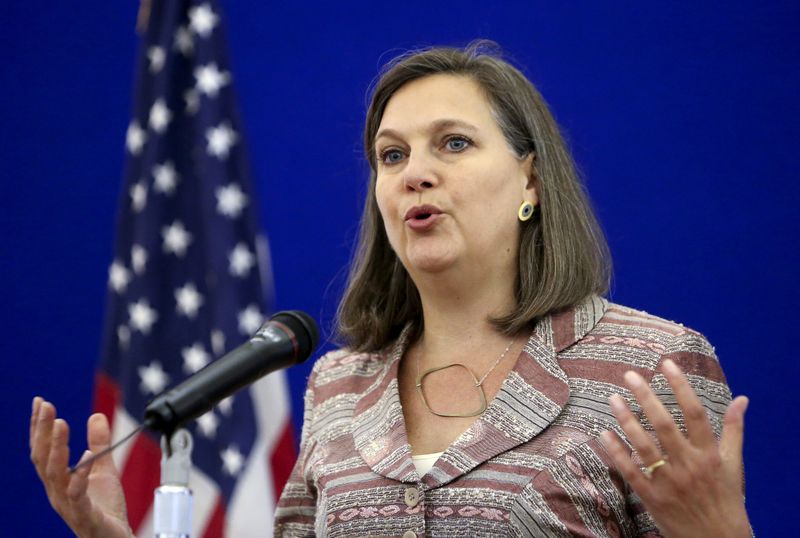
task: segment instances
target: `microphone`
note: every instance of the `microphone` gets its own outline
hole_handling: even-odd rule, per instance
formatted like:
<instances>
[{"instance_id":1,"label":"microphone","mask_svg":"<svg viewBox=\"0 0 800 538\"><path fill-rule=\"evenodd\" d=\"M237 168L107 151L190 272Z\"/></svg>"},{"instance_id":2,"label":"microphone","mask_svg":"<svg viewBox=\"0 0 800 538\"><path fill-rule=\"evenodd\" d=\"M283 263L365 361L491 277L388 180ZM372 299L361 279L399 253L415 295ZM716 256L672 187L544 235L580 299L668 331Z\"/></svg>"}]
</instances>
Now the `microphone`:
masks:
<instances>
[{"instance_id":1,"label":"microphone","mask_svg":"<svg viewBox=\"0 0 800 538\"><path fill-rule=\"evenodd\" d=\"M249 341L207 366L178 385L153 399L146 407L144 425L152 430L170 435L183 423L198 417L208 411L221 400L269 373L305 361L311 354L318 343L319 335L317 324L308 314L300 311L282 311L272 316Z\"/></svg>"}]
</instances>

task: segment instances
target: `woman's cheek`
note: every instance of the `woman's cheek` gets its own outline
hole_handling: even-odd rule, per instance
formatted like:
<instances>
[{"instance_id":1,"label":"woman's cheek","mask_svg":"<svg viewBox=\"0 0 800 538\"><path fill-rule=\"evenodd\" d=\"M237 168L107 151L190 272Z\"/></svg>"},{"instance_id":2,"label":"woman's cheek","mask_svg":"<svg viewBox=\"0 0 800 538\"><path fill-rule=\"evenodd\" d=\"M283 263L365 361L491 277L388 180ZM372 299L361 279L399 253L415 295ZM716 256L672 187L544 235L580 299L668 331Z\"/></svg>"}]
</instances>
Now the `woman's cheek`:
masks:
<instances>
[{"instance_id":1,"label":"woman's cheek","mask_svg":"<svg viewBox=\"0 0 800 538\"><path fill-rule=\"evenodd\" d=\"M385 182L378 180L376 183L375 193L377 206L382 219L387 227L395 224L397 210L392 202L391 196L387 195Z\"/></svg>"}]
</instances>

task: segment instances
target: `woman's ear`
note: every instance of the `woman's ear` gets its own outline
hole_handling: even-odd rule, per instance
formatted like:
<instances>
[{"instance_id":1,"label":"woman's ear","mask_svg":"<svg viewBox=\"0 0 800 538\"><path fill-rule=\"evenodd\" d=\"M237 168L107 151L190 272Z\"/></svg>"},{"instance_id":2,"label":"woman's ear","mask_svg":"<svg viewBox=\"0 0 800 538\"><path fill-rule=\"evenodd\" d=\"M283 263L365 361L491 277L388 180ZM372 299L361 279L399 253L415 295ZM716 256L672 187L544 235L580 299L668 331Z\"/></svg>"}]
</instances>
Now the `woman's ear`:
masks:
<instances>
[{"instance_id":1,"label":"woman's ear","mask_svg":"<svg viewBox=\"0 0 800 538\"><path fill-rule=\"evenodd\" d=\"M525 181L523 187L523 198L529 201L535 205L538 205L538 173L536 165L536 153L532 150L523 160L521 164L525 177Z\"/></svg>"}]
</instances>

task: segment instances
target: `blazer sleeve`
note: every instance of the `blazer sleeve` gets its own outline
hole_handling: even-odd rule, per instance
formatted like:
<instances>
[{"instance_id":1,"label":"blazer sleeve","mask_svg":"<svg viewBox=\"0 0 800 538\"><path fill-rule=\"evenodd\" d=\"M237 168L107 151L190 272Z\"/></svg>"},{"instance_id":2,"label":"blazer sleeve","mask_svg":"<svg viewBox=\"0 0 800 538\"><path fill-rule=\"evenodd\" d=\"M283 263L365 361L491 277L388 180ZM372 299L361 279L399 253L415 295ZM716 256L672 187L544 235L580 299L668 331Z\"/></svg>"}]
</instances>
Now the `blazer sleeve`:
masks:
<instances>
[{"instance_id":1,"label":"blazer sleeve","mask_svg":"<svg viewBox=\"0 0 800 538\"><path fill-rule=\"evenodd\" d=\"M731 393L713 347L702 334L687 329L673 339L662 354L650 380L650 387L671 415L681 431L686 434L686 426L684 416L671 387L661 371L661 365L667 359L671 359L687 376L690 384L702 403L713 431L718 440L721 435L724 413L731 401ZM661 536L660 531L636 494L630 489L628 497L628 503L638 530L638 536ZM632 410L637 413L644 429L655 436L654 429L635 401L630 402Z\"/></svg>"},{"instance_id":2,"label":"blazer sleeve","mask_svg":"<svg viewBox=\"0 0 800 538\"><path fill-rule=\"evenodd\" d=\"M295 465L278 501L275 517L274 532L274 537L300 537L315 536L315 524L317 493L312 481L307 479L307 464L313 445L311 434L314 412L314 389L319 365L321 361L317 360L309 379L304 399L304 415L301 437L300 450Z\"/></svg>"}]
</instances>

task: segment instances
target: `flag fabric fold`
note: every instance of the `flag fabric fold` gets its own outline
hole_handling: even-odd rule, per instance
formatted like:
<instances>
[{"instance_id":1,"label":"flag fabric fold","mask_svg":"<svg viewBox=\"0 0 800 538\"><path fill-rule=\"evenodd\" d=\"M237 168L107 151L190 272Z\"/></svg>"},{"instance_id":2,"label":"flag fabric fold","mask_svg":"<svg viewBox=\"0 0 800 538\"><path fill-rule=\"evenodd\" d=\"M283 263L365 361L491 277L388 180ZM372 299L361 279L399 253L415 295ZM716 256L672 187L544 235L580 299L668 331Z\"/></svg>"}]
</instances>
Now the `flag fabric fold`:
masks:
<instances>
[{"instance_id":1,"label":"flag fabric fold","mask_svg":"<svg viewBox=\"0 0 800 538\"><path fill-rule=\"evenodd\" d=\"M114 440L122 437L140 422L147 402L246 340L265 320L269 268L259 262L265 239L260 236L240 117L236 108L220 6L215 0L189 1L150 0L139 57L133 115L125 137L127 162L118 218L114 257L109 270L109 293L101 365L97 374L95 408L110 418ZM188 426L194 439L191 485L195 496L192 537L272 536L272 510L295 458L286 376L277 372L220 403ZM143 432L115 454L126 495L130 524L138 536L152 536L152 498L159 481L159 438Z\"/></svg>"}]
</instances>

